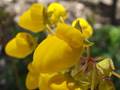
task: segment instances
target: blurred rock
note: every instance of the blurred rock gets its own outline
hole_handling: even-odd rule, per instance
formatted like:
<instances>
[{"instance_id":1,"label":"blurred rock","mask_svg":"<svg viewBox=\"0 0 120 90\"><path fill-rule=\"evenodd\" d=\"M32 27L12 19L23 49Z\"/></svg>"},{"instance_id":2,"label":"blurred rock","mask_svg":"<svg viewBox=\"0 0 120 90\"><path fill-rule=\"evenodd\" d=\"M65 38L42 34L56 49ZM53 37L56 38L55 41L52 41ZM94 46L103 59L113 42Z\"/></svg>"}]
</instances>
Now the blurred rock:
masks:
<instances>
[{"instance_id":1,"label":"blurred rock","mask_svg":"<svg viewBox=\"0 0 120 90\"><path fill-rule=\"evenodd\" d=\"M12 2L14 0L0 0L0 7L8 4Z\"/></svg>"},{"instance_id":2,"label":"blurred rock","mask_svg":"<svg viewBox=\"0 0 120 90\"><path fill-rule=\"evenodd\" d=\"M112 5L112 1L114 0L100 0L101 2L107 5Z\"/></svg>"},{"instance_id":3,"label":"blurred rock","mask_svg":"<svg viewBox=\"0 0 120 90\"><path fill-rule=\"evenodd\" d=\"M85 2L95 4L99 4L97 3L101 2L105 4L110 5L112 4L112 0L77 0L80 2Z\"/></svg>"},{"instance_id":4,"label":"blurred rock","mask_svg":"<svg viewBox=\"0 0 120 90\"><path fill-rule=\"evenodd\" d=\"M97 23L101 23L103 24L108 23L110 22L109 18L110 18L111 9L112 1L114 0L75 0L77 1L73 0L1 0L0 3L0 7L3 6L5 7L6 12L8 12L13 15L15 16L15 19L13 20L17 21L17 19L16 18L20 15L27 9L28 9L31 4L36 2L45 4L46 5L47 5L52 2L56 2L56 1L61 3L66 8L68 12L68 16L69 18L68 22L72 22L73 19L80 17L84 18L88 18L92 17L96 22ZM119 19L120 19L120 0L118 0L117 7L117 13L116 18ZM101 2L102 4L102 5L100 4Z\"/></svg>"},{"instance_id":5,"label":"blurred rock","mask_svg":"<svg viewBox=\"0 0 120 90\"><path fill-rule=\"evenodd\" d=\"M80 0L80 1L93 3L93 4L97 4L101 1L99 0Z\"/></svg>"},{"instance_id":6,"label":"blurred rock","mask_svg":"<svg viewBox=\"0 0 120 90\"><path fill-rule=\"evenodd\" d=\"M4 71L4 70L6 63L4 59L2 59L4 58L0 59L0 72Z\"/></svg>"},{"instance_id":7,"label":"blurred rock","mask_svg":"<svg viewBox=\"0 0 120 90\"><path fill-rule=\"evenodd\" d=\"M0 44L0 57L2 53L2 45ZM0 42L1 43L1 42Z\"/></svg>"},{"instance_id":8,"label":"blurred rock","mask_svg":"<svg viewBox=\"0 0 120 90\"><path fill-rule=\"evenodd\" d=\"M61 4L67 9L68 13L69 17L68 15L69 19L70 22L75 19L79 17L83 18L87 18L87 17L92 15L93 13L91 9L83 4L84 3L80 3L75 1L74 2L70 1L60 1Z\"/></svg>"},{"instance_id":9,"label":"blurred rock","mask_svg":"<svg viewBox=\"0 0 120 90\"><path fill-rule=\"evenodd\" d=\"M117 11L116 18L116 19L120 19L120 0L118 0L117 5L117 10L116 13Z\"/></svg>"},{"instance_id":10,"label":"blurred rock","mask_svg":"<svg viewBox=\"0 0 120 90\"><path fill-rule=\"evenodd\" d=\"M42 3L46 5L52 2L60 1L58 0L37 0L37 2Z\"/></svg>"}]
</instances>

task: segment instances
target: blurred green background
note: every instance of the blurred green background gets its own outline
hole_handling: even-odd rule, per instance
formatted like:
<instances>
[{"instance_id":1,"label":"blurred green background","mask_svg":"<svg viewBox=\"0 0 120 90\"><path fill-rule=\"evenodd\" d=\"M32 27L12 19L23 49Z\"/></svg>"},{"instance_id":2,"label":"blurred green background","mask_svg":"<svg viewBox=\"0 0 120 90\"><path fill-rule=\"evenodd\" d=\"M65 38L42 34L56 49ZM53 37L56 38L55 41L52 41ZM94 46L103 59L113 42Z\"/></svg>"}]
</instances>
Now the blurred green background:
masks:
<instances>
[{"instance_id":1,"label":"blurred green background","mask_svg":"<svg viewBox=\"0 0 120 90\"><path fill-rule=\"evenodd\" d=\"M25 87L25 79L27 72L27 64L31 61L32 57L32 55L29 56L24 59L20 60L7 56L4 51L4 48L7 42L19 32L24 30L18 26L17 25L18 16L25 10L33 3L35 2L39 2L43 3L47 5L52 2L57 1L64 5L67 9L69 13L69 18L67 21L69 24L73 20L78 17L83 17L87 19L90 22L94 29L94 33L93 38L89 39L95 43L92 47L92 51L91 52L93 57L102 56L107 56L112 58L116 68L116 72L120 73L120 11L119 13L120 7L120 0L0 0L0 90L26 90ZM116 87L116 90L120 90L120 79L116 78L117 77L112 77L112 79ZM43 32L36 34L39 38L39 42L41 41L45 38L45 34L46 33Z\"/></svg>"}]
</instances>

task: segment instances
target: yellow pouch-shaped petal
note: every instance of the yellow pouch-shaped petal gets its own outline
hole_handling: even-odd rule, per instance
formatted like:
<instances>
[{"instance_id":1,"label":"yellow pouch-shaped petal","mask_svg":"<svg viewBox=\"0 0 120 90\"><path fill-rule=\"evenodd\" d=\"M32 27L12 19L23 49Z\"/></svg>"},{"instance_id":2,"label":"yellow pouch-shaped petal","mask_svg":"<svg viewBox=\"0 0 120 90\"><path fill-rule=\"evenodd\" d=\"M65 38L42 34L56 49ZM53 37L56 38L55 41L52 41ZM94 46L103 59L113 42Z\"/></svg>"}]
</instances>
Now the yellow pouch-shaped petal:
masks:
<instances>
[{"instance_id":1,"label":"yellow pouch-shaped petal","mask_svg":"<svg viewBox=\"0 0 120 90\"><path fill-rule=\"evenodd\" d=\"M51 83L49 82L51 78L55 75L57 74L55 73L51 74L40 74L39 79L39 89L42 90L51 90L49 84Z\"/></svg>"},{"instance_id":2,"label":"yellow pouch-shaped petal","mask_svg":"<svg viewBox=\"0 0 120 90\"><path fill-rule=\"evenodd\" d=\"M74 90L83 90L81 88L77 88Z\"/></svg>"},{"instance_id":3,"label":"yellow pouch-shaped petal","mask_svg":"<svg viewBox=\"0 0 120 90\"><path fill-rule=\"evenodd\" d=\"M56 36L57 36L61 39L62 39L68 43L72 48L78 48L76 49L81 48L83 47L83 39L84 41L82 33L78 30L73 27L70 26L64 23L59 23L56 29Z\"/></svg>"},{"instance_id":4,"label":"yellow pouch-shaped petal","mask_svg":"<svg viewBox=\"0 0 120 90\"><path fill-rule=\"evenodd\" d=\"M93 32L93 30L91 26L86 20L82 18L77 18L79 19L74 20L72 24L72 26L77 28L78 30L79 28L82 33L85 39L87 39L92 36Z\"/></svg>"},{"instance_id":5,"label":"yellow pouch-shaped petal","mask_svg":"<svg viewBox=\"0 0 120 90\"><path fill-rule=\"evenodd\" d=\"M38 88L39 77L39 73L34 70L34 68L31 63L28 65L28 69L29 71L26 78L26 85L27 89L32 90Z\"/></svg>"},{"instance_id":6,"label":"yellow pouch-shaped petal","mask_svg":"<svg viewBox=\"0 0 120 90\"><path fill-rule=\"evenodd\" d=\"M67 81L66 83L64 75L56 73L51 73L53 74L40 74L39 81L39 89L42 90L68 90L67 87Z\"/></svg>"},{"instance_id":7,"label":"yellow pouch-shaped petal","mask_svg":"<svg viewBox=\"0 0 120 90\"><path fill-rule=\"evenodd\" d=\"M49 85L51 89L52 90L74 90L78 88L75 86L77 86L75 82L72 81L74 80L70 77L64 75L64 74L59 73L55 75L49 80Z\"/></svg>"},{"instance_id":8,"label":"yellow pouch-shaped petal","mask_svg":"<svg viewBox=\"0 0 120 90\"><path fill-rule=\"evenodd\" d=\"M41 72L46 72L46 73L59 71L62 70L63 70L70 67L76 63L79 59L81 55L81 51L75 49L75 50L69 46L69 44L55 36L56 35L49 35L43 42L39 44L34 53L32 65L33 64L35 68L36 66L36 70L37 69Z\"/></svg>"},{"instance_id":9,"label":"yellow pouch-shaped petal","mask_svg":"<svg viewBox=\"0 0 120 90\"><path fill-rule=\"evenodd\" d=\"M46 74L48 73L44 74L40 74L39 81L39 89L42 90L82 90L80 88L76 87L76 85L74 82L71 88L68 84L71 80L68 79L71 79L65 76L66 75L59 73Z\"/></svg>"},{"instance_id":10,"label":"yellow pouch-shaped petal","mask_svg":"<svg viewBox=\"0 0 120 90\"><path fill-rule=\"evenodd\" d=\"M41 4L36 3L34 4L26 11L22 14L19 18L18 24L25 29L29 30L33 32L39 32L43 30L45 26L46 20L46 11L45 7Z\"/></svg>"},{"instance_id":11,"label":"yellow pouch-shaped petal","mask_svg":"<svg viewBox=\"0 0 120 90\"><path fill-rule=\"evenodd\" d=\"M54 90L69 90L67 86L67 82L65 81L60 84L54 84L54 83L50 85L51 89Z\"/></svg>"},{"instance_id":12,"label":"yellow pouch-shaped petal","mask_svg":"<svg viewBox=\"0 0 120 90\"><path fill-rule=\"evenodd\" d=\"M18 33L15 38L14 38L8 42L5 48L5 51L7 55L18 58L24 58L30 54L32 53L35 48L37 44L36 40L32 37L33 36L28 33L20 32L22 33Z\"/></svg>"},{"instance_id":13,"label":"yellow pouch-shaped petal","mask_svg":"<svg viewBox=\"0 0 120 90\"><path fill-rule=\"evenodd\" d=\"M27 89L32 90L38 88L38 84L39 78L38 76L33 74L34 73L29 72L27 75L26 80L26 85Z\"/></svg>"},{"instance_id":14,"label":"yellow pouch-shaped petal","mask_svg":"<svg viewBox=\"0 0 120 90\"><path fill-rule=\"evenodd\" d=\"M59 21L61 16L64 20L65 19L67 18L67 14L66 10L61 4L54 2L55 3L51 3L48 7L47 11L49 18L50 16L50 21L51 23L55 23Z\"/></svg>"}]
</instances>

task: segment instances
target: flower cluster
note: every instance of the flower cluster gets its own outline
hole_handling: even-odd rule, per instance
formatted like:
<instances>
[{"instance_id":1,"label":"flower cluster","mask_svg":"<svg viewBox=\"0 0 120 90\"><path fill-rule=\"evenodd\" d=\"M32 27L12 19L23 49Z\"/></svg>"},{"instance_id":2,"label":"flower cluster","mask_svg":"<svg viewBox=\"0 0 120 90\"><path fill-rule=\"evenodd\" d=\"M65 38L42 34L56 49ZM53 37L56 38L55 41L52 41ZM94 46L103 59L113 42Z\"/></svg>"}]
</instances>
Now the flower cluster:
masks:
<instances>
[{"instance_id":1,"label":"flower cluster","mask_svg":"<svg viewBox=\"0 0 120 90\"><path fill-rule=\"evenodd\" d=\"M114 66L110 58L99 58L95 59L90 56L89 53L89 48L92 44L88 40L92 35L93 34L93 30L91 26L85 19L81 18L79 18L73 21L71 26L67 24L63 21L68 18L67 11L61 4L55 2L53 3L52 3L47 7L39 3L34 4L26 11L19 17L18 25L25 29L30 31L36 33L43 31L48 32L48 34L46 38L39 44L37 44L37 41L35 37L30 33L25 32L21 32L16 35L16 37L9 41L7 45L6 46L5 51L7 55L17 58L24 58L29 55L34 51L33 57L33 61L28 65L28 72L29 70L26 80L26 86L29 90L38 88L41 90L89 90L89 89L93 90L97 88L99 88L99 90L114 90L114 86L111 81L107 78L111 77L112 74L120 76L114 72L113 73L114 67ZM86 48L88 53L86 57L81 54L85 53Z\"/></svg>"}]
</instances>

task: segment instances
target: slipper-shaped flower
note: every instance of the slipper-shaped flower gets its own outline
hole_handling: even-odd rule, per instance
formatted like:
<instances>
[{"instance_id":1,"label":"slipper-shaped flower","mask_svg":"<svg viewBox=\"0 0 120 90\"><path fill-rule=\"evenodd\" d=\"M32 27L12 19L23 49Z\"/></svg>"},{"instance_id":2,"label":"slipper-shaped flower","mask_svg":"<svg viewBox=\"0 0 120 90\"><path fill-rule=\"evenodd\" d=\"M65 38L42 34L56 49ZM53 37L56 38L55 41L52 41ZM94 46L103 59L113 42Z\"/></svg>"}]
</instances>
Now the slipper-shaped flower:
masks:
<instances>
[{"instance_id":1,"label":"slipper-shaped flower","mask_svg":"<svg viewBox=\"0 0 120 90\"><path fill-rule=\"evenodd\" d=\"M82 33L85 39L87 39L92 36L93 32L93 30L91 26L86 20L82 18L77 18L79 19L74 20L72 24L72 26L77 28L78 30L79 28Z\"/></svg>"},{"instance_id":2,"label":"slipper-shaped flower","mask_svg":"<svg viewBox=\"0 0 120 90\"><path fill-rule=\"evenodd\" d=\"M60 71L70 67L76 63L79 59L81 55L82 49L74 49L67 43L63 40L54 35L49 35L43 42L39 44L34 53L33 60L32 65L33 63L34 68L35 66L37 70L38 68L38 71L43 72L41 73L45 72L43 73L53 72ZM58 63L59 61L59 65Z\"/></svg>"},{"instance_id":3,"label":"slipper-shaped flower","mask_svg":"<svg viewBox=\"0 0 120 90\"><path fill-rule=\"evenodd\" d=\"M29 30L33 32L39 32L44 30L47 19L46 21L46 9L45 8L42 4L36 3L34 4L26 11L19 17L18 25L19 25L23 28L27 30Z\"/></svg>"},{"instance_id":4,"label":"slipper-shaped flower","mask_svg":"<svg viewBox=\"0 0 120 90\"><path fill-rule=\"evenodd\" d=\"M29 71L27 75L25 85L26 83L26 87L28 90L32 90L38 88L39 77L39 73L35 71L35 70L32 64L30 64L32 63L28 64L28 71Z\"/></svg>"},{"instance_id":5,"label":"slipper-shaped flower","mask_svg":"<svg viewBox=\"0 0 120 90\"><path fill-rule=\"evenodd\" d=\"M69 79L69 78L64 76L63 74L59 73L54 73L52 74L41 74L39 78L39 89L42 90L81 90L75 83L70 80ZM72 83L71 85L69 84Z\"/></svg>"},{"instance_id":6,"label":"slipper-shaped flower","mask_svg":"<svg viewBox=\"0 0 120 90\"><path fill-rule=\"evenodd\" d=\"M52 3L48 6L47 12L49 17L48 16L50 23L52 23L53 24L59 21L61 16L64 20L65 19L67 18L67 12L65 8L60 4L56 2Z\"/></svg>"},{"instance_id":7,"label":"slipper-shaped flower","mask_svg":"<svg viewBox=\"0 0 120 90\"><path fill-rule=\"evenodd\" d=\"M24 58L30 54L32 53L35 48L37 44L37 40L36 42L35 38L33 38L33 36L31 34L23 32L19 33L15 36L17 37L15 37L8 42L5 48L5 51L7 55L17 58Z\"/></svg>"}]
</instances>

